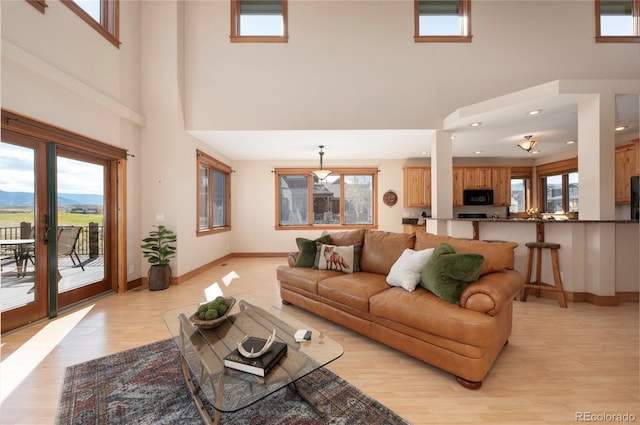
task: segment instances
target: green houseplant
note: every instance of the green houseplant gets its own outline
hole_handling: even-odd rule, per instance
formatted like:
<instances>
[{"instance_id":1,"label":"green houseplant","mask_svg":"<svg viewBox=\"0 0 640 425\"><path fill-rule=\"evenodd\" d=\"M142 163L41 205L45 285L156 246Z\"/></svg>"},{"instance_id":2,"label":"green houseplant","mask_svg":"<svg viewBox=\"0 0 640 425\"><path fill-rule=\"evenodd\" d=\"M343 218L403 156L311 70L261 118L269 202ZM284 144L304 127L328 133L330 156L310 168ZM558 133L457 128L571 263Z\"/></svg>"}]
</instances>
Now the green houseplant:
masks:
<instances>
[{"instance_id":1,"label":"green houseplant","mask_svg":"<svg viewBox=\"0 0 640 425\"><path fill-rule=\"evenodd\" d=\"M149 232L149 236L142 240L144 243L140 246L143 251L143 255L151 265L148 275L150 290L162 290L169 287L171 276L170 259L174 257L176 253L176 248L175 243L177 239L177 235L163 225L154 226L156 229Z\"/></svg>"}]
</instances>

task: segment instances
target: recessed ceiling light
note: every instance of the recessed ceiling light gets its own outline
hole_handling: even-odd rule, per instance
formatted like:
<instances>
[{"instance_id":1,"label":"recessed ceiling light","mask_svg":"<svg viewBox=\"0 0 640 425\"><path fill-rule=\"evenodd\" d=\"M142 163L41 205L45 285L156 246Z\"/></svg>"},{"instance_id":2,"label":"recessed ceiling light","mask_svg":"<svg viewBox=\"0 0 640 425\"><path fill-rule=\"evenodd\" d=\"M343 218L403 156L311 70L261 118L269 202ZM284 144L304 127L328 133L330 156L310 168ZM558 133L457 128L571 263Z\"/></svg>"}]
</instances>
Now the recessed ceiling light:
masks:
<instances>
[{"instance_id":1,"label":"recessed ceiling light","mask_svg":"<svg viewBox=\"0 0 640 425\"><path fill-rule=\"evenodd\" d=\"M474 122L468 125L471 127L477 127L482 125L482 122Z\"/></svg>"},{"instance_id":2,"label":"recessed ceiling light","mask_svg":"<svg viewBox=\"0 0 640 425\"><path fill-rule=\"evenodd\" d=\"M474 151L474 154L480 154L484 151L479 150L478 151Z\"/></svg>"},{"instance_id":3,"label":"recessed ceiling light","mask_svg":"<svg viewBox=\"0 0 640 425\"><path fill-rule=\"evenodd\" d=\"M626 125L620 125L622 126L617 126L615 129L615 131L621 131L626 129L629 127Z\"/></svg>"},{"instance_id":4,"label":"recessed ceiling light","mask_svg":"<svg viewBox=\"0 0 640 425\"><path fill-rule=\"evenodd\" d=\"M569 140L565 143L568 144L574 144L577 142L574 140Z\"/></svg>"},{"instance_id":5,"label":"recessed ceiling light","mask_svg":"<svg viewBox=\"0 0 640 425\"><path fill-rule=\"evenodd\" d=\"M540 109L538 109L530 111L526 114L531 115L535 115L539 114L544 110Z\"/></svg>"},{"instance_id":6,"label":"recessed ceiling light","mask_svg":"<svg viewBox=\"0 0 640 425\"><path fill-rule=\"evenodd\" d=\"M421 155L426 155L429 153L427 151L423 151L422 150Z\"/></svg>"},{"instance_id":7,"label":"recessed ceiling light","mask_svg":"<svg viewBox=\"0 0 640 425\"><path fill-rule=\"evenodd\" d=\"M539 150L535 150L530 153L535 154L541 153L540 152Z\"/></svg>"}]
</instances>

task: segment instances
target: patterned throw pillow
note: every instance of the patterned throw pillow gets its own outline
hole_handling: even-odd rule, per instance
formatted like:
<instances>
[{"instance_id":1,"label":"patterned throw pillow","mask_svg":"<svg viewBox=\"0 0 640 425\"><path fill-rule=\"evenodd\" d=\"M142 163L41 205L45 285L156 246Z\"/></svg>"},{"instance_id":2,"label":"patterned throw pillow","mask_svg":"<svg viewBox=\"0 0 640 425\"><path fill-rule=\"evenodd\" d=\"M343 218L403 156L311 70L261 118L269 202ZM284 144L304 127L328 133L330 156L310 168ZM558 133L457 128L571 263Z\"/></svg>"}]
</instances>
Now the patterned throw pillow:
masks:
<instances>
[{"instance_id":1,"label":"patterned throw pillow","mask_svg":"<svg viewBox=\"0 0 640 425\"><path fill-rule=\"evenodd\" d=\"M345 273L353 273L354 265L354 245L346 246L339 246L323 244L319 247L317 256L318 260L318 269L325 270L336 270Z\"/></svg>"}]
</instances>

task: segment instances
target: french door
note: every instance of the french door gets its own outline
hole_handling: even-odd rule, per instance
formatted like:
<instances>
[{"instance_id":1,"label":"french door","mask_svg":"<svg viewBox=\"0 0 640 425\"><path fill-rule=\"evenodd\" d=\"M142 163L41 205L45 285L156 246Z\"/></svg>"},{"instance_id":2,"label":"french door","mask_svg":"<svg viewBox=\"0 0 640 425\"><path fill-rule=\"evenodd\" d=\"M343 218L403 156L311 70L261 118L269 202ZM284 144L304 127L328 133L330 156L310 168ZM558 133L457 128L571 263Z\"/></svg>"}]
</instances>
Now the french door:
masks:
<instances>
[{"instance_id":1,"label":"french door","mask_svg":"<svg viewBox=\"0 0 640 425\"><path fill-rule=\"evenodd\" d=\"M3 333L41 319L55 317L60 309L89 298L118 288L117 248L118 238L117 180L119 159L69 143L59 143L3 127L0 152L0 260L3 266L0 275L0 318Z\"/></svg>"}]
</instances>

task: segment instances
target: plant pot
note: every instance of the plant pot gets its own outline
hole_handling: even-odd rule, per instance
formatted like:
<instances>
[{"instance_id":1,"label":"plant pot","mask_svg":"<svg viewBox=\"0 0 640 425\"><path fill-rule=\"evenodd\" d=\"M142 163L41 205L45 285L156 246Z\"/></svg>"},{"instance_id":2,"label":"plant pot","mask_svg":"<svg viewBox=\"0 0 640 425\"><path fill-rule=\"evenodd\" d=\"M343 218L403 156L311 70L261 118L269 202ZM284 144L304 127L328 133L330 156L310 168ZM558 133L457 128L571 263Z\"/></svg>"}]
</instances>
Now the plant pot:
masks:
<instances>
[{"instance_id":1,"label":"plant pot","mask_svg":"<svg viewBox=\"0 0 640 425\"><path fill-rule=\"evenodd\" d=\"M162 290L166 289L170 286L170 282L172 274L171 269L169 265L152 265L149 269L148 275L149 283L149 290Z\"/></svg>"}]
</instances>

